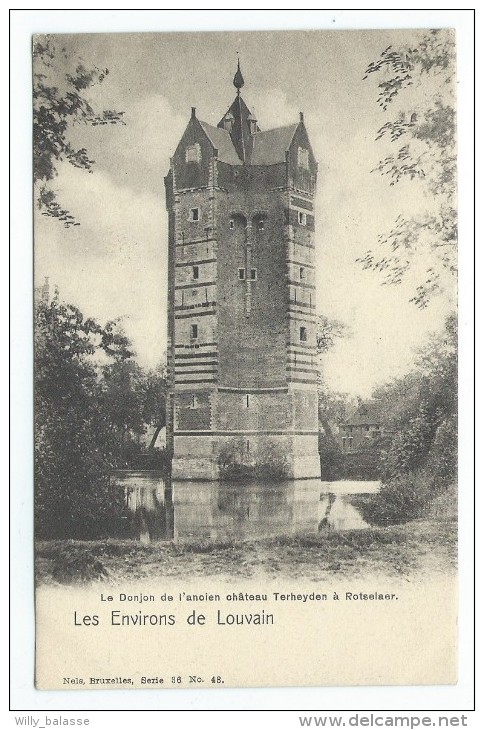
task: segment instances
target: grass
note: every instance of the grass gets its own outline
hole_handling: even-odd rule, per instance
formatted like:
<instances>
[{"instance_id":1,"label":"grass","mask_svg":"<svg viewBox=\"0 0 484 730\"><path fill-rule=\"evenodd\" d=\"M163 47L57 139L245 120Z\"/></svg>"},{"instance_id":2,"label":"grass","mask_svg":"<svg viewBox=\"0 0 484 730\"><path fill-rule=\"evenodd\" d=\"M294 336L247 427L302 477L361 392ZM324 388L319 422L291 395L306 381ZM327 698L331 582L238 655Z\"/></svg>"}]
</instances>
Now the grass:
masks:
<instances>
[{"instance_id":1,"label":"grass","mask_svg":"<svg viewBox=\"0 0 484 730\"><path fill-rule=\"evenodd\" d=\"M455 520L427 520L423 519L400 525L320 534L270 538L258 541L201 542L190 544L176 544L171 541L143 544L130 540L84 541L73 540L39 541L36 548L36 574L38 584L79 583L99 581L119 582L166 577L210 577L248 579L273 578L320 580L332 575L372 577L376 574L410 577L432 572L447 573L456 569L457 524Z\"/></svg>"}]
</instances>

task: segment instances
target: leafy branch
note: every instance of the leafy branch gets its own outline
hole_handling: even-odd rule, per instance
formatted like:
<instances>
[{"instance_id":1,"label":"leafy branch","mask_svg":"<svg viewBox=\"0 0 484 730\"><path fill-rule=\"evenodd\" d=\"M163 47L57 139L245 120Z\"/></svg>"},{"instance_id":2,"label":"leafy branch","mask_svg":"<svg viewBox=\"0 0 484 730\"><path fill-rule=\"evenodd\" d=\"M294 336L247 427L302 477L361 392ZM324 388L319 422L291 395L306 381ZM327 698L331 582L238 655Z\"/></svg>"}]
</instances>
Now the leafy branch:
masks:
<instances>
[{"instance_id":1,"label":"leafy branch","mask_svg":"<svg viewBox=\"0 0 484 730\"><path fill-rule=\"evenodd\" d=\"M123 118L124 112L110 110L96 111L85 96L85 92L97 84L102 83L109 73L108 69L87 68L80 61L72 74L68 72L55 79L60 60L67 61L68 56L65 48L57 49L51 38L47 36L35 40L33 46L34 71L33 76L33 175L34 183L42 183L38 195L37 203L43 215L58 219L67 227L78 225L72 215L56 201L56 193L48 185L57 176L59 163L66 161L75 167L91 172L95 162L89 155L85 147L75 148L67 137L71 125L82 124L94 126L113 124L124 124Z\"/></svg>"},{"instance_id":2,"label":"leafy branch","mask_svg":"<svg viewBox=\"0 0 484 730\"><path fill-rule=\"evenodd\" d=\"M403 180L421 180L423 196L429 200L429 211L424 215L399 216L390 231L378 237L380 252L368 251L356 261L364 267L381 275L383 284L400 284L405 276L410 273L420 254L431 258L434 262L426 268L426 279L418 284L411 301L421 308L425 307L435 293L442 290L443 270L456 274L457 217L455 202L456 174L455 129L456 117L452 83L454 79L455 53L452 39L448 31L428 31L414 48L395 49L389 45L376 61L368 65L364 79L376 72L383 76L378 85L377 104L386 112L401 95L404 102L411 85L418 87L420 99L425 99L426 108L399 110L394 118L386 121L377 132L375 141L388 143L389 152L372 171L389 178L389 186L395 186ZM380 249L386 249L387 253L382 254Z\"/></svg>"}]
</instances>

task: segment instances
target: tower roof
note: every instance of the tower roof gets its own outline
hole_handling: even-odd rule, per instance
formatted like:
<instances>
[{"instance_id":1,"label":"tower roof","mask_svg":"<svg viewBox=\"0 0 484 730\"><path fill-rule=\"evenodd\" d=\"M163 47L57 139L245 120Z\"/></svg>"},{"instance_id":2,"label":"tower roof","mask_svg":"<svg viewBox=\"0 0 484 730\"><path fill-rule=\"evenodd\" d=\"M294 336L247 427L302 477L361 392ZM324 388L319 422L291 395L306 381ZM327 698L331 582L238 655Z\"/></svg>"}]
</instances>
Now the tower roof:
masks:
<instances>
[{"instance_id":1,"label":"tower roof","mask_svg":"<svg viewBox=\"0 0 484 730\"><path fill-rule=\"evenodd\" d=\"M238 61L233 83L237 89L237 95L219 122L216 127L197 119L195 109L192 107L192 116L203 130L217 154L220 161L232 165L248 164L253 165L272 165L286 162L286 154L290 148L297 129L304 125L302 112L298 123L265 131L261 131L257 124L257 117L249 108L240 94L240 88L245 84Z\"/></svg>"},{"instance_id":2,"label":"tower roof","mask_svg":"<svg viewBox=\"0 0 484 730\"><path fill-rule=\"evenodd\" d=\"M232 104L217 125L219 128L224 126L224 120L228 114L232 115L233 121L230 137L237 153L241 161L246 163L249 162L252 150L252 137L249 122L253 117L250 110L242 98L238 90L237 95Z\"/></svg>"},{"instance_id":3,"label":"tower roof","mask_svg":"<svg viewBox=\"0 0 484 730\"><path fill-rule=\"evenodd\" d=\"M242 88L244 84L244 80L240 69L240 62L238 58L237 63L237 69L235 75L234 74L233 84L237 89L237 94L240 94L240 88Z\"/></svg>"},{"instance_id":4,"label":"tower roof","mask_svg":"<svg viewBox=\"0 0 484 730\"><path fill-rule=\"evenodd\" d=\"M261 132L260 131L253 135L253 147L250 162L255 165L269 165L284 162L286 158L286 152L288 151L297 128L299 124L294 124Z\"/></svg>"},{"instance_id":5,"label":"tower roof","mask_svg":"<svg viewBox=\"0 0 484 730\"><path fill-rule=\"evenodd\" d=\"M213 126L206 123L207 122L199 121L202 128L212 144L213 148L218 150L218 159L223 162L233 165L240 165L241 161L237 154L228 131L222 128Z\"/></svg>"}]
</instances>

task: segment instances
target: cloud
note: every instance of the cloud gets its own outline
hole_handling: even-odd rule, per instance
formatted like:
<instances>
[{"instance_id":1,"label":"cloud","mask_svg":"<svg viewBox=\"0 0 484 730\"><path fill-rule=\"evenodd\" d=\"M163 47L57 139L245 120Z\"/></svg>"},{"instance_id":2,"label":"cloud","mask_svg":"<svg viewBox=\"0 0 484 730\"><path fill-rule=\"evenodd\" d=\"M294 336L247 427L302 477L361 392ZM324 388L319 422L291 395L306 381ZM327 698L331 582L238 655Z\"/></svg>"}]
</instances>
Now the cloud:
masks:
<instances>
[{"instance_id":1,"label":"cloud","mask_svg":"<svg viewBox=\"0 0 484 730\"><path fill-rule=\"evenodd\" d=\"M90 175L65 165L55 181L60 200L81 222L80 226L67 229L54 220L38 216L35 232L35 263L37 284L49 275L51 284L59 286L61 298L80 307L84 314L94 316L102 321L120 317L139 354L142 364L153 365L159 361L165 348L167 216L162 201L150 192L140 192L114 182L106 172L97 171Z\"/></svg>"},{"instance_id":2,"label":"cloud","mask_svg":"<svg viewBox=\"0 0 484 730\"><path fill-rule=\"evenodd\" d=\"M299 122L299 111L296 106L289 101L286 94L280 88L260 88L251 92L249 105L251 110L257 118L261 130L267 130L273 128Z\"/></svg>"}]
</instances>

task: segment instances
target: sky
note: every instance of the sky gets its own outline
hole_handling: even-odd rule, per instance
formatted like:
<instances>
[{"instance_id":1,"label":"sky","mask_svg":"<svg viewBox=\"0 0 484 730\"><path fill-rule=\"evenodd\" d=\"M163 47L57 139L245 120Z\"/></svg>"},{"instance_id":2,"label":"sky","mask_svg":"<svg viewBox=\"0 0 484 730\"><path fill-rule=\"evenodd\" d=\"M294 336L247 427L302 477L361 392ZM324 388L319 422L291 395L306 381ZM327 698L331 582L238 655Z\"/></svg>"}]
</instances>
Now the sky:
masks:
<instances>
[{"instance_id":1,"label":"sky","mask_svg":"<svg viewBox=\"0 0 484 730\"><path fill-rule=\"evenodd\" d=\"M409 302L418 279L396 287L383 287L377 274L362 270L356 259L377 246L378 235L390 229L397 215L422 210L432 205L417 182L390 187L387 180L372 171L386 150L375 139L377 131L388 118L376 103L376 78L363 79L367 65L389 45L414 44L420 31L347 31L75 35L56 37L56 45L66 47L66 60L59 53L53 71L59 81L82 58L86 65L110 69L104 83L89 90L89 98L95 108L123 110L125 125L91 127L80 125L71 131L73 142L85 147L95 163L92 174L63 163L54 184L60 201L82 225L66 229L56 221L37 214L35 221L35 273L37 286L48 276L51 287L58 286L62 300L78 305L83 312L102 321L119 317L134 344L140 364L151 368L161 361L166 345L166 272L167 226L163 179L169 168L169 160L190 118L191 107L196 106L198 118L216 126L236 95L232 83L238 52L245 82L242 95L263 130L297 122L301 110L319 167L316 203L317 311L346 323L348 335L321 359L326 383L337 391L368 397L374 388L409 370L417 348L424 346L430 332L440 328L452 304L448 296L435 297L427 309L420 310ZM414 105L425 101L413 98Z\"/></svg>"}]
</instances>

